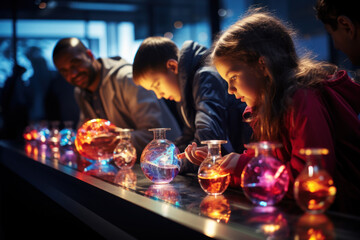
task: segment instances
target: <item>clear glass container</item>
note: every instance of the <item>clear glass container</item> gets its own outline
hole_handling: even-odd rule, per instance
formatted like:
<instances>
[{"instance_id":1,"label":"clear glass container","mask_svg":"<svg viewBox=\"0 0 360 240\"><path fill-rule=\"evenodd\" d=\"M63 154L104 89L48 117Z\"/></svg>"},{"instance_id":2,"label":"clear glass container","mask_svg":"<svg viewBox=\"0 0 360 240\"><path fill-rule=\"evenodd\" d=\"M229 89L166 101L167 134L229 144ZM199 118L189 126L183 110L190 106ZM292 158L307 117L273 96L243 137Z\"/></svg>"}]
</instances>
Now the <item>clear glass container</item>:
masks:
<instances>
[{"instance_id":1,"label":"clear glass container","mask_svg":"<svg viewBox=\"0 0 360 240\"><path fill-rule=\"evenodd\" d=\"M137 159L137 155L135 147L132 145L131 140L131 133L132 129L120 129L119 132L119 137L120 141L119 143L114 150L113 155L113 159L115 164L120 168L132 168L135 163Z\"/></svg>"},{"instance_id":2,"label":"clear glass container","mask_svg":"<svg viewBox=\"0 0 360 240\"><path fill-rule=\"evenodd\" d=\"M65 121L64 123L64 127L60 132L60 146L62 147L73 146L75 141L76 135L76 133L73 128L73 122L71 121Z\"/></svg>"},{"instance_id":3,"label":"clear glass container","mask_svg":"<svg viewBox=\"0 0 360 240\"><path fill-rule=\"evenodd\" d=\"M223 193L227 188L230 182L230 174L224 172L220 166L222 162L221 149L221 144L225 144L228 142L224 140L210 140L206 141L202 141L201 144L207 144L208 148L208 155L200 165L198 171L198 179L199 183L202 188L207 194L214 195L218 195Z\"/></svg>"},{"instance_id":4,"label":"clear glass container","mask_svg":"<svg viewBox=\"0 0 360 240\"><path fill-rule=\"evenodd\" d=\"M247 148L253 148L255 151L255 155L247 164L243 170L241 177L241 185L245 195L252 203L263 207L275 204L281 200L287 192L289 183L289 176L285 165L271 154L277 148L281 147L281 144L264 141L261 142L253 143L246 145Z\"/></svg>"},{"instance_id":5,"label":"clear glass container","mask_svg":"<svg viewBox=\"0 0 360 240\"><path fill-rule=\"evenodd\" d=\"M39 144L48 144L51 136L51 131L50 130L48 126L48 122L46 121L42 121L39 126L38 134L37 135L37 139L36 139ZM57 122L53 122L52 125L53 123L52 127L58 128ZM55 133L53 132L52 132L53 135Z\"/></svg>"},{"instance_id":6,"label":"clear glass container","mask_svg":"<svg viewBox=\"0 0 360 240\"><path fill-rule=\"evenodd\" d=\"M217 221L218 222L222 222L227 223L229 220L231 213L230 205L228 200L222 195L207 195L202 201L200 205L200 210L201 214L209 217Z\"/></svg>"},{"instance_id":7,"label":"clear glass container","mask_svg":"<svg viewBox=\"0 0 360 240\"><path fill-rule=\"evenodd\" d=\"M50 135L48 139L47 144L51 151L51 152L55 152L57 153L59 152L60 142L60 137L59 126L60 122L58 121L53 121L52 120L51 125Z\"/></svg>"},{"instance_id":8,"label":"clear glass container","mask_svg":"<svg viewBox=\"0 0 360 240\"><path fill-rule=\"evenodd\" d=\"M119 137L118 128L113 124L109 121L104 119L93 119L86 122L78 129L75 141L76 148L80 155L88 159L102 161L111 159L113 156L113 152L115 148L119 142Z\"/></svg>"},{"instance_id":9,"label":"clear glass container","mask_svg":"<svg viewBox=\"0 0 360 240\"><path fill-rule=\"evenodd\" d=\"M154 135L154 139L145 147L141 155L140 164L141 164L141 168L145 176L154 183L159 184L165 184L170 182L176 177L180 170L181 164L181 160L179 160L177 156L179 152L178 148L174 144L174 143L166 139L166 131L171 129L169 128L156 128L152 129L149 129L149 131L153 131Z\"/></svg>"},{"instance_id":10,"label":"clear glass container","mask_svg":"<svg viewBox=\"0 0 360 240\"><path fill-rule=\"evenodd\" d=\"M301 149L300 154L306 155L306 165L295 180L294 187L294 194L296 201L300 208L307 212L312 213L321 213L325 211L333 202L335 198L336 192L336 187L334 186L334 182L332 178L326 170L322 166L321 160L323 155L328 155L328 149L320 148L309 148L307 149Z\"/></svg>"}]
</instances>

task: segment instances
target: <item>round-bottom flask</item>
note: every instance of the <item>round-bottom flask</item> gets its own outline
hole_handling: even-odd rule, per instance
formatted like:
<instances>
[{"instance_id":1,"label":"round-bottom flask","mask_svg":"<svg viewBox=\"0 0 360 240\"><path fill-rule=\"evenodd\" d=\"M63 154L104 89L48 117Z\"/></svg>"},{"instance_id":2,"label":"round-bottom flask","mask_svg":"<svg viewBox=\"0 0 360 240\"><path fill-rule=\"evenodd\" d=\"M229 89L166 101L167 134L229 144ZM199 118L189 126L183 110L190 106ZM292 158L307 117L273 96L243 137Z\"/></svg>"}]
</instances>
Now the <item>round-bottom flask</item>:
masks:
<instances>
[{"instance_id":1,"label":"round-bottom flask","mask_svg":"<svg viewBox=\"0 0 360 240\"><path fill-rule=\"evenodd\" d=\"M272 155L272 151L281 146L280 144L273 143L265 141L248 144L247 147L255 149L255 156L248 162L243 171L241 177L241 185L245 195L251 202L257 205L264 206L274 205L282 199L288 190L289 176L285 165L279 160Z\"/></svg>"},{"instance_id":2,"label":"round-bottom flask","mask_svg":"<svg viewBox=\"0 0 360 240\"><path fill-rule=\"evenodd\" d=\"M131 140L131 133L132 129L122 129L118 130L120 131L119 135L120 141L119 143L114 150L113 155L113 159L115 164L120 168L132 168L136 161L137 157L136 150L134 146L132 144L130 140Z\"/></svg>"},{"instance_id":3,"label":"round-bottom flask","mask_svg":"<svg viewBox=\"0 0 360 240\"><path fill-rule=\"evenodd\" d=\"M76 135L75 144L76 148L80 155L88 159L100 161L107 161L113 157L113 152L118 143L119 143L118 128L113 124L109 121L104 119L93 119L84 123L78 130Z\"/></svg>"},{"instance_id":4,"label":"round-bottom flask","mask_svg":"<svg viewBox=\"0 0 360 240\"><path fill-rule=\"evenodd\" d=\"M145 147L142 153L140 161L142 170L144 174L148 179L157 184L165 184L170 182L176 177L180 170L181 162L178 158L179 151L175 144L170 141L166 139L166 130L170 130L170 128L156 128L152 129L149 129L149 131L153 131L154 135L154 139Z\"/></svg>"},{"instance_id":5,"label":"round-bottom flask","mask_svg":"<svg viewBox=\"0 0 360 240\"><path fill-rule=\"evenodd\" d=\"M301 149L300 154L306 155L307 160L306 165L295 180L294 187L294 194L297 204L305 211L311 213L322 213L331 205L334 200L336 193L336 188L334 185L333 179L325 169L321 167L321 162L322 156L328 154L328 149L316 148L311 149Z\"/></svg>"},{"instance_id":6,"label":"round-bottom flask","mask_svg":"<svg viewBox=\"0 0 360 240\"><path fill-rule=\"evenodd\" d=\"M223 171L220 165L222 162L221 149L221 145L228 142L224 140L209 140L207 141L203 141L200 143L208 145L208 154L204 161L200 164L198 172L198 179L199 183L202 188L207 194L214 195L218 195L223 193L227 188L230 182L230 174Z\"/></svg>"}]
</instances>

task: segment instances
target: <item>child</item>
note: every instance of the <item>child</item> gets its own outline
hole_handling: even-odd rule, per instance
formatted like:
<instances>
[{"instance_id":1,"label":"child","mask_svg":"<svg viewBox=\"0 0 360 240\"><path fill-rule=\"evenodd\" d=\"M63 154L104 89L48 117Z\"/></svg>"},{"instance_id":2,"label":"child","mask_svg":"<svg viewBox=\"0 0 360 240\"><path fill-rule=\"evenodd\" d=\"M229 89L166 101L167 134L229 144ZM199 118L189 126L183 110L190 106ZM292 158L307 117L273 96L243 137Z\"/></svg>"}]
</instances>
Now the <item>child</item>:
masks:
<instances>
[{"instance_id":1,"label":"child","mask_svg":"<svg viewBox=\"0 0 360 240\"><path fill-rule=\"evenodd\" d=\"M164 98L178 102L179 113L184 121L185 125L182 136L174 142L182 152L187 145L193 141L199 143L204 140L219 139L229 140L223 149L227 152L237 151L242 149L251 133L250 129L246 123L241 123L242 119L242 115L245 105L231 96L227 94L227 86L213 67L206 66L205 61L209 53L206 48L193 41L189 41L185 42L180 52L175 44L169 39L162 37L149 37L143 41L136 54L133 65L133 78L135 83L142 86L146 89L154 91L158 98ZM181 172L195 171L196 168L188 167L184 157L184 163Z\"/></svg>"},{"instance_id":2,"label":"child","mask_svg":"<svg viewBox=\"0 0 360 240\"><path fill-rule=\"evenodd\" d=\"M307 58L298 58L292 38L292 32L277 19L269 14L254 9L250 14L237 22L222 34L215 44L211 57L216 68L222 77L228 83L229 92L248 104L245 112L251 116L249 120L253 130L253 141L263 140L280 142L284 146L275 152L276 157L283 161L287 167L290 177L289 193L292 192L294 180L305 165L305 156L299 155L299 148L327 148L330 152L325 158L325 167L334 179L337 190L338 209L353 211L360 199L360 123L357 115L360 111L360 86L352 81L347 75L345 71L336 72L336 66L311 60ZM232 153L224 157L223 165L232 175L233 184L239 186L242 171L248 161L254 156L249 150L240 155ZM190 145L186 150L187 157L192 161L201 161L196 154L196 145ZM347 204L339 203L346 200Z\"/></svg>"}]
</instances>

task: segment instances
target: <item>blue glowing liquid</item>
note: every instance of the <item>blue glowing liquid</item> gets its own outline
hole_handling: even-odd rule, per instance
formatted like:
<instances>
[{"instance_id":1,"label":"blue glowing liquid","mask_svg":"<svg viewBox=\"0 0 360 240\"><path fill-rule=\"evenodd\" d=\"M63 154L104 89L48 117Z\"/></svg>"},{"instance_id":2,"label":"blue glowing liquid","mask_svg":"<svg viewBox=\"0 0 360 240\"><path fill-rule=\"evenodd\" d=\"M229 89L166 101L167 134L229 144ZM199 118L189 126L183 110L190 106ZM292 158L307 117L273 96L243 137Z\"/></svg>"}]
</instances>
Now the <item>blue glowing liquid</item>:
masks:
<instances>
[{"instance_id":1,"label":"blue glowing liquid","mask_svg":"<svg viewBox=\"0 0 360 240\"><path fill-rule=\"evenodd\" d=\"M146 163L141 163L141 167L143 172L148 179L155 183L159 184L163 184L171 182L177 175L179 171L179 167L175 165L157 165L153 163L149 162L144 162Z\"/></svg>"}]
</instances>

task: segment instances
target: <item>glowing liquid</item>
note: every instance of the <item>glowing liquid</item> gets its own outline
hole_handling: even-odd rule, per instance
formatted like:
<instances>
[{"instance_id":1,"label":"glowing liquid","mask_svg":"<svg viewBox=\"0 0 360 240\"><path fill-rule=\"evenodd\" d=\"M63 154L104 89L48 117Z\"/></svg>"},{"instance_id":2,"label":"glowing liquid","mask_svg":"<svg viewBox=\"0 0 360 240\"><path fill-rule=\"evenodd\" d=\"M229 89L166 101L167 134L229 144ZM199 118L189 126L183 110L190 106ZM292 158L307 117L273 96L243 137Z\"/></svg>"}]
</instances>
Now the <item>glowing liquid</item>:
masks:
<instances>
[{"instance_id":1,"label":"glowing liquid","mask_svg":"<svg viewBox=\"0 0 360 240\"><path fill-rule=\"evenodd\" d=\"M177 175L179 171L179 167L174 165L158 165L148 162L142 162L141 164L141 168L145 176L150 180L155 183L160 184L168 183L172 181Z\"/></svg>"},{"instance_id":2,"label":"glowing liquid","mask_svg":"<svg viewBox=\"0 0 360 240\"><path fill-rule=\"evenodd\" d=\"M218 174L214 174L210 175L211 176L199 174L198 176L198 180L200 185L205 192L211 195L215 195L222 194L227 188L230 182L230 174L221 174L223 175Z\"/></svg>"},{"instance_id":3,"label":"glowing liquid","mask_svg":"<svg viewBox=\"0 0 360 240\"><path fill-rule=\"evenodd\" d=\"M266 206L273 205L280 201L284 196L288 190L289 176L286 167L278 160L272 157L259 155L261 156L252 159L247 165L242 172L241 185L245 195L249 200L255 204L262 206Z\"/></svg>"},{"instance_id":4,"label":"glowing liquid","mask_svg":"<svg viewBox=\"0 0 360 240\"><path fill-rule=\"evenodd\" d=\"M113 158L116 165L120 168L131 168L135 164L137 157L136 153L136 149L128 142L122 141L124 142L120 142L115 149L113 154Z\"/></svg>"},{"instance_id":5,"label":"glowing liquid","mask_svg":"<svg viewBox=\"0 0 360 240\"><path fill-rule=\"evenodd\" d=\"M100 135L95 137L89 142L84 142L80 144L76 145L79 152L83 157L95 160L103 160L112 158L114 149L118 144L120 139L116 139L116 135L112 134L103 134L105 135Z\"/></svg>"},{"instance_id":6,"label":"glowing liquid","mask_svg":"<svg viewBox=\"0 0 360 240\"><path fill-rule=\"evenodd\" d=\"M333 180L327 172L323 170L319 170L319 172L315 173L312 177L306 176L299 176L296 181L294 187L294 192L296 200L299 206L304 210L309 212L318 213L325 211L332 203L334 200L336 192L336 189L333 184Z\"/></svg>"}]
</instances>

